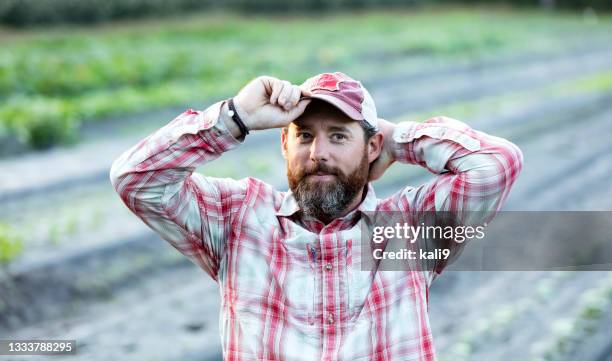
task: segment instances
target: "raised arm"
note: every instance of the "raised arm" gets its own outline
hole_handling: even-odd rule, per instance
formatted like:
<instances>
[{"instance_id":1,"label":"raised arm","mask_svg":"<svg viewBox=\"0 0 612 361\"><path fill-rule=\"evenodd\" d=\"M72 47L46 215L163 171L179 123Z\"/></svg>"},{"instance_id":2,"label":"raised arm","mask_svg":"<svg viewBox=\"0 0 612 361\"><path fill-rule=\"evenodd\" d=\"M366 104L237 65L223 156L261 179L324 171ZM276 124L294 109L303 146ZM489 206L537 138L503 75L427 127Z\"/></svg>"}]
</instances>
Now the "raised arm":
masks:
<instances>
[{"instance_id":1,"label":"raised arm","mask_svg":"<svg viewBox=\"0 0 612 361\"><path fill-rule=\"evenodd\" d=\"M195 168L217 158L223 153L239 145L240 141L230 134L224 122L219 120L221 101L202 112L189 110L181 114L168 124L147 137L125 152L113 162L110 173L110 180L125 205L145 223L180 252L215 278L223 252L225 239L229 236L234 213L237 209L246 190L245 183L233 180L205 177L194 172Z\"/></svg>"},{"instance_id":2,"label":"raised arm","mask_svg":"<svg viewBox=\"0 0 612 361\"><path fill-rule=\"evenodd\" d=\"M475 130L459 120L446 117L434 117L422 123L406 122L398 124L393 133L393 149L394 159L401 163L414 164L419 165L438 175L433 180L418 187L407 187L399 193L401 209L408 211L450 211L457 215L459 223L466 224L490 220L502 206L511 188L522 168L523 156L519 148L510 141ZM483 219L468 219L472 215L477 215Z\"/></svg>"}]
</instances>

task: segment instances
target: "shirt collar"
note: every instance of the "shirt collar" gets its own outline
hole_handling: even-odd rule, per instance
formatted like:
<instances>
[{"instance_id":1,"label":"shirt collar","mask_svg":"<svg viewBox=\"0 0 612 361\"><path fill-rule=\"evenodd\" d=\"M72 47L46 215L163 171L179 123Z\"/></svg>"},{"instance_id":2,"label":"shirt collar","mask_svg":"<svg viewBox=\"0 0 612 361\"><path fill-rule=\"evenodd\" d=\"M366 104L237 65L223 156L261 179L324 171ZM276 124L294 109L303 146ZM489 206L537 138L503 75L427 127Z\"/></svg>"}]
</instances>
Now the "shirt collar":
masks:
<instances>
[{"instance_id":1,"label":"shirt collar","mask_svg":"<svg viewBox=\"0 0 612 361\"><path fill-rule=\"evenodd\" d=\"M287 217L291 216L301 209L300 208L294 195L290 189L286 193L284 198L279 209L276 213L277 216L283 216ZM347 216L352 215L355 211L366 212L372 212L376 210L377 200L375 192L372 184L368 181L366 196L355 210L351 211Z\"/></svg>"}]
</instances>

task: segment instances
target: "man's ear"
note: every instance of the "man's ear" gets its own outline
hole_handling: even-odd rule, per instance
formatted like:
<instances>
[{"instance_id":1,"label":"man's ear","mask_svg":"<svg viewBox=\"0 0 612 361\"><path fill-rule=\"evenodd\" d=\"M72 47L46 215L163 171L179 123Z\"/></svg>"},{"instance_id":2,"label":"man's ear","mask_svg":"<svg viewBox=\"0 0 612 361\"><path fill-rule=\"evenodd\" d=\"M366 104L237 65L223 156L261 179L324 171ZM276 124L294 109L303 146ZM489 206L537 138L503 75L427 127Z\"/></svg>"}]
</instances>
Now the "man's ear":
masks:
<instances>
[{"instance_id":1,"label":"man's ear","mask_svg":"<svg viewBox=\"0 0 612 361\"><path fill-rule=\"evenodd\" d=\"M287 159L287 151L288 131L288 127L286 128L282 128L281 131L281 148L282 154L284 159Z\"/></svg>"},{"instance_id":2,"label":"man's ear","mask_svg":"<svg viewBox=\"0 0 612 361\"><path fill-rule=\"evenodd\" d=\"M382 150L382 146L384 142L384 137L382 133L383 132L379 132L374 135L368 139L368 160L370 164L380 156Z\"/></svg>"}]
</instances>

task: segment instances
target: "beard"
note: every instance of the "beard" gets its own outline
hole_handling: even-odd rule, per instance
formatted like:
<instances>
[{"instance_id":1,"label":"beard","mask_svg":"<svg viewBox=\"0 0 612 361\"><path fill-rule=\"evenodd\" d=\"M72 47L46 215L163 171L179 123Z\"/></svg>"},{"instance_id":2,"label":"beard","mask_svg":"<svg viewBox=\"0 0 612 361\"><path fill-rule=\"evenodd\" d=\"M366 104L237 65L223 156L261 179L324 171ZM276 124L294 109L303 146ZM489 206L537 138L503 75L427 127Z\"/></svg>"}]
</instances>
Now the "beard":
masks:
<instances>
[{"instance_id":1,"label":"beard","mask_svg":"<svg viewBox=\"0 0 612 361\"><path fill-rule=\"evenodd\" d=\"M345 210L367 183L369 172L369 164L367 154L365 150L358 168L349 174L344 174L341 170L327 166L326 164L317 162L313 167L306 169L301 168L293 169L287 163L287 174L289 186L293 193L299 206L305 214L313 217L321 221L326 224L339 217ZM321 181L314 181L311 175L318 174L332 175L334 179Z\"/></svg>"}]
</instances>

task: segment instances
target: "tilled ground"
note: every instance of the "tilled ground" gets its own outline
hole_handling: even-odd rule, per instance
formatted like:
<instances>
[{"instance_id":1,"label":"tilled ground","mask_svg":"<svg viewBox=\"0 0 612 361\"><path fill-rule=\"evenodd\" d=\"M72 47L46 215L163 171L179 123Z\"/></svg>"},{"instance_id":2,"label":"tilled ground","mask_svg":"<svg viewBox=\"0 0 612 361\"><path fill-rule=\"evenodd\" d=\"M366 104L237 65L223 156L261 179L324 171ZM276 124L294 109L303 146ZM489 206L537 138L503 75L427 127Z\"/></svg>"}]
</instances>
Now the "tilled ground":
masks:
<instances>
[{"instance_id":1,"label":"tilled ground","mask_svg":"<svg viewBox=\"0 0 612 361\"><path fill-rule=\"evenodd\" d=\"M39 181L14 179L0 190L0 197L5 203L1 217L36 228L28 257L10 266L10 273L25 277L2 289L14 291L0 298L16 314L13 318L3 310L0 339L14 338L77 339L78 355L52 358L56 360L209 360L221 359L218 326L218 288L202 271L176 256L176 252L149 231L124 209L108 184L107 167L120 152L144 136L140 133L84 144L74 148L0 161L11 174L39 175ZM561 82L612 71L612 49L597 43L587 51L563 54L549 60L543 57L435 72L425 76L381 76L388 81L373 81L371 89L381 115L391 119L413 112L460 102L474 102L475 111L464 117L456 116L478 129L509 138L522 148L525 159L525 168L507 202L507 210L612 210L612 187L608 177L612 168L612 91L559 92ZM440 360L560 360L609 361L612 287L612 272L448 272L433 283L430 299L430 316ZM255 134L245 146L226 155L209 167L222 175L241 177L246 174L233 173L237 162L256 150L259 157L274 160L262 165L255 160L245 171L284 188L284 166L278 154L277 132ZM380 198L407 184L415 185L430 177L423 171L396 164L375 187ZM76 231L64 233L57 244L49 241L49 232L57 218L76 207ZM37 298L35 286L45 289L41 272L54 275L56 291ZM148 255L136 263L131 251ZM94 213L99 222L79 216ZM24 297L21 303L11 302L20 294ZM127 243L133 244L133 251L125 250ZM21 356L13 359L46 359ZM151 249L141 245L156 244Z\"/></svg>"}]
</instances>

